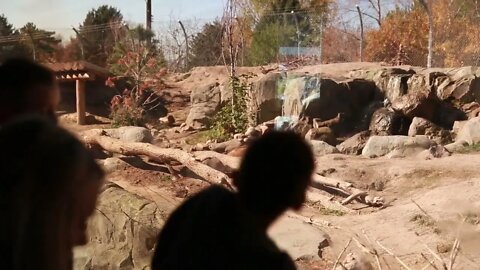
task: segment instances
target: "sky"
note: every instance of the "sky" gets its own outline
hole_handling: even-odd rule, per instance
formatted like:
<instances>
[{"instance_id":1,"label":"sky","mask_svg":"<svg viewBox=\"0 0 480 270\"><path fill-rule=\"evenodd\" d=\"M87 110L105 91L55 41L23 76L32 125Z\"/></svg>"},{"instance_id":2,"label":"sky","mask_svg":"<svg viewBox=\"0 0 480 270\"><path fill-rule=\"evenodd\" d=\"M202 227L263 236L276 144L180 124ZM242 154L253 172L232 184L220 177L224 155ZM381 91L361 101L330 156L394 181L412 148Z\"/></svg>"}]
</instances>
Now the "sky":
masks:
<instances>
[{"instance_id":1,"label":"sky","mask_svg":"<svg viewBox=\"0 0 480 270\"><path fill-rule=\"evenodd\" d=\"M0 14L4 14L12 25L19 28L29 22L33 22L40 28L55 31L63 36L64 38L73 35L72 26L78 26L84 19L88 11L94 8L105 4L113 6L119 9L127 22L138 23L145 23L145 0L39 0L0 0ZM179 19L186 20L209 21L222 16L224 4L225 0L152 0L152 7L154 27L159 28L161 24L166 24L171 20L177 21Z\"/></svg>"}]
</instances>

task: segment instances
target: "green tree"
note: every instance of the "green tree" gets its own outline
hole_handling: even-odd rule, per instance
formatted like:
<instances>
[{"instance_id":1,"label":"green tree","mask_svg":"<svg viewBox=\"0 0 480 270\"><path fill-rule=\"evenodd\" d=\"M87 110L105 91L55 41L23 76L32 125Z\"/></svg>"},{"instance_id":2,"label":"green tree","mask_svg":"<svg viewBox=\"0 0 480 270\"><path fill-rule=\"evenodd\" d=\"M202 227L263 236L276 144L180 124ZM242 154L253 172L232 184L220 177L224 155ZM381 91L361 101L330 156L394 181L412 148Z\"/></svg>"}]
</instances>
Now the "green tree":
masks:
<instances>
[{"instance_id":1,"label":"green tree","mask_svg":"<svg viewBox=\"0 0 480 270\"><path fill-rule=\"evenodd\" d=\"M312 30L310 14L303 10L299 0L271 0L260 6L264 11L255 27L253 35L253 40L250 49L250 63L256 65L269 63L276 60L280 47L287 47L308 46L311 44ZM256 6L260 5L260 2L255 4Z\"/></svg>"},{"instance_id":2,"label":"green tree","mask_svg":"<svg viewBox=\"0 0 480 270\"><path fill-rule=\"evenodd\" d=\"M20 30L20 34L22 38L22 42L27 49L33 60L40 61L49 61L54 54L58 44L62 41L55 37L55 32L38 29L34 23L29 22L24 26Z\"/></svg>"},{"instance_id":3,"label":"green tree","mask_svg":"<svg viewBox=\"0 0 480 270\"><path fill-rule=\"evenodd\" d=\"M25 48L22 45L19 41L21 40L18 30L15 29L12 24L9 23L5 15L1 14L0 17L0 63L10 57L21 56L25 56L26 52Z\"/></svg>"},{"instance_id":4,"label":"green tree","mask_svg":"<svg viewBox=\"0 0 480 270\"><path fill-rule=\"evenodd\" d=\"M189 66L210 66L217 65L221 62L221 58L223 50L222 43L224 29L222 23L218 21L214 21L216 22L209 23L204 26L202 31L196 35L193 39L191 47L191 53ZM229 54L225 54L226 57Z\"/></svg>"},{"instance_id":5,"label":"green tree","mask_svg":"<svg viewBox=\"0 0 480 270\"><path fill-rule=\"evenodd\" d=\"M96 64L100 66L107 66L107 60L109 55L113 50L115 43L119 38L119 32L123 25L123 16L117 8L107 5L103 5L95 9L93 9L88 12L84 21L81 27L77 38L81 40L79 45L83 47L83 54L82 52L82 48L78 48L77 53L78 59L83 57L78 54L82 54L85 60Z\"/></svg>"},{"instance_id":6,"label":"green tree","mask_svg":"<svg viewBox=\"0 0 480 270\"><path fill-rule=\"evenodd\" d=\"M273 61L277 60L278 55L280 47L285 46L291 46L294 44L295 26L285 26L277 22L275 23L269 23L265 25L260 28L257 28L253 35L253 41L251 46L249 49L249 60L251 64L256 65L262 65L270 63Z\"/></svg>"}]
</instances>

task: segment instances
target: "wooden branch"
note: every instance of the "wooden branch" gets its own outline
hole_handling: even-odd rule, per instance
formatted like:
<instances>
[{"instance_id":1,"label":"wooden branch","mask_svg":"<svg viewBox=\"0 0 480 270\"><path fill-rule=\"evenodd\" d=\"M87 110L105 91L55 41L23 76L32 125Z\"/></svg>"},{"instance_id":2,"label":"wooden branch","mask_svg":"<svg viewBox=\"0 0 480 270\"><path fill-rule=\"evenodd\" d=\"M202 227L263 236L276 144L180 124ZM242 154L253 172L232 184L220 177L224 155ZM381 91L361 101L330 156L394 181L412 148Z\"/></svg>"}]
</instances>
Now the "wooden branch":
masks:
<instances>
[{"instance_id":1,"label":"wooden branch","mask_svg":"<svg viewBox=\"0 0 480 270\"><path fill-rule=\"evenodd\" d=\"M450 256L450 261L449 265L448 270L453 270L453 269L455 262L456 258L457 258L460 246L460 241L458 237L455 240Z\"/></svg>"},{"instance_id":2,"label":"wooden branch","mask_svg":"<svg viewBox=\"0 0 480 270\"><path fill-rule=\"evenodd\" d=\"M427 258L425 254L421 253L421 255L427 263L427 265L421 269L424 270L425 270L429 268L430 267L434 268L434 269L438 270L438 269L435 264L435 259L431 260L431 261Z\"/></svg>"},{"instance_id":3,"label":"wooden branch","mask_svg":"<svg viewBox=\"0 0 480 270\"><path fill-rule=\"evenodd\" d=\"M377 244L383 249L390 255L394 257L400 265L402 265L405 269L410 270L412 270L409 266L405 264L402 260L391 251L384 246L378 241L377 240Z\"/></svg>"},{"instance_id":4,"label":"wooden branch","mask_svg":"<svg viewBox=\"0 0 480 270\"><path fill-rule=\"evenodd\" d=\"M232 180L227 175L197 161L189 154L183 150L175 149L168 149L162 148L146 143L128 143L110 137L98 135L87 135L83 137L85 144L98 145L107 151L117 153L128 156L147 156L152 159L161 161L170 160L176 160L191 170L206 181L212 184L218 184L225 185L233 190Z\"/></svg>"},{"instance_id":5,"label":"wooden branch","mask_svg":"<svg viewBox=\"0 0 480 270\"><path fill-rule=\"evenodd\" d=\"M436 222L436 219L435 219L424 209L418 204L415 200L411 199L412 203L414 203L420 211L433 221Z\"/></svg>"},{"instance_id":6,"label":"wooden branch","mask_svg":"<svg viewBox=\"0 0 480 270\"><path fill-rule=\"evenodd\" d=\"M447 270L447 266L445 262L438 254L428 247L428 245L424 244L424 245L426 248L433 256L435 258L441 263L443 269L446 270Z\"/></svg>"},{"instance_id":7,"label":"wooden branch","mask_svg":"<svg viewBox=\"0 0 480 270\"><path fill-rule=\"evenodd\" d=\"M342 180L331 178L326 177L316 174L313 177L313 182L317 184L326 185L324 186L334 187L342 189L347 190L353 187L353 184Z\"/></svg>"},{"instance_id":8,"label":"wooden branch","mask_svg":"<svg viewBox=\"0 0 480 270\"><path fill-rule=\"evenodd\" d=\"M382 270L382 266L380 261L380 257L377 250L374 248L374 244L373 242L368 235L365 230L362 230L362 232L366 240L367 240L371 247L371 250L370 250L374 256L376 260L377 266L379 270Z\"/></svg>"},{"instance_id":9,"label":"wooden branch","mask_svg":"<svg viewBox=\"0 0 480 270\"><path fill-rule=\"evenodd\" d=\"M380 207L384 204L383 203L370 200L367 200L368 192L353 187L353 184L341 180L330 178L324 177L317 174L314 174L311 186L325 191L330 192L333 190L337 191L339 194L347 199L342 202L342 204L347 204L354 200L355 200L366 205ZM379 201L383 201L383 198L379 198Z\"/></svg>"},{"instance_id":10,"label":"wooden branch","mask_svg":"<svg viewBox=\"0 0 480 270\"><path fill-rule=\"evenodd\" d=\"M342 205L346 205L353 201L354 200L367 195L367 192L357 192L359 193L355 193L351 195L341 202Z\"/></svg>"},{"instance_id":11,"label":"wooden branch","mask_svg":"<svg viewBox=\"0 0 480 270\"><path fill-rule=\"evenodd\" d=\"M198 161L202 162L207 159L211 158L215 158L219 160L222 164L235 170L239 168L241 159L237 157L230 156L213 151L198 151L193 153L193 157Z\"/></svg>"},{"instance_id":12,"label":"wooden branch","mask_svg":"<svg viewBox=\"0 0 480 270\"><path fill-rule=\"evenodd\" d=\"M307 191L306 195L307 201L316 203L318 202L324 207L328 209L331 209L351 214L352 213L353 213L352 209L348 208L337 202L332 200L332 198L325 195L319 192L317 189L313 188L309 188Z\"/></svg>"},{"instance_id":13,"label":"wooden branch","mask_svg":"<svg viewBox=\"0 0 480 270\"><path fill-rule=\"evenodd\" d=\"M333 267L332 270L336 270L337 266L339 263L343 255L347 249L350 245L352 241L352 239L350 239L345 246L337 258Z\"/></svg>"}]
</instances>

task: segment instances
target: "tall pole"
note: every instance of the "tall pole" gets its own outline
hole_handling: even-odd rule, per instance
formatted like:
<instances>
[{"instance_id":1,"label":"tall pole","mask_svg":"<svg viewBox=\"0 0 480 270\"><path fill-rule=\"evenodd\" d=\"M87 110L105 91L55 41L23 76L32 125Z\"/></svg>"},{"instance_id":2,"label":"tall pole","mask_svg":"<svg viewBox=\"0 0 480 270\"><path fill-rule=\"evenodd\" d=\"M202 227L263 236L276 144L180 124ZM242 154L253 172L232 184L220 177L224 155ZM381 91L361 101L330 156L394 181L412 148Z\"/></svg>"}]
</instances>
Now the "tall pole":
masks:
<instances>
[{"instance_id":1,"label":"tall pole","mask_svg":"<svg viewBox=\"0 0 480 270\"><path fill-rule=\"evenodd\" d=\"M146 29L148 30L152 30L152 4L151 0L146 0Z\"/></svg>"},{"instance_id":2,"label":"tall pole","mask_svg":"<svg viewBox=\"0 0 480 270\"><path fill-rule=\"evenodd\" d=\"M186 46L185 69L188 70L189 62L189 49L188 36L185 28L183 22L179 20L178 22L180 25L182 29L184 35L185 41Z\"/></svg>"},{"instance_id":3,"label":"tall pole","mask_svg":"<svg viewBox=\"0 0 480 270\"><path fill-rule=\"evenodd\" d=\"M37 60L36 57L37 59L36 54L36 48L35 41L33 37L32 33L28 33L28 35L30 39L32 44L32 48L33 60L35 61Z\"/></svg>"},{"instance_id":4,"label":"tall pole","mask_svg":"<svg viewBox=\"0 0 480 270\"><path fill-rule=\"evenodd\" d=\"M151 32L152 30L152 4L151 0L146 0L146 29ZM150 45L151 43L151 37L149 36L147 40L147 44Z\"/></svg>"},{"instance_id":5,"label":"tall pole","mask_svg":"<svg viewBox=\"0 0 480 270\"><path fill-rule=\"evenodd\" d=\"M322 13L321 17L320 28L320 33L319 50L319 58L320 64L322 64L323 52L323 44L324 28L325 28L324 23L324 16L326 16Z\"/></svg>"},{"instance_id":6,"label":"tall pole","mask_svg":"<svg viewBox=\"0 0 480 270\"><path fill-rule=\"evenodd\" d=\"M297 58L300 58L300 33L298 21L297 17L294 11L292 9L291 13L294 17L296 26L297 40Z\"/></svg>"},{"instance_id":7,"label":"tall pole","mask_svg":"<svg viewBox=\"0 0 480 270\"><path fill-rule=\"evenodd\" d=\"M364 42L364 28L362 12L361 11L359 5L356 5L357 10L359 15L361 31L360 51L360 62L363 62L363 58Z\"/></svg>"},{"instance_id":8,"label":"tall pole","mask_svg":"<svg viewBox=\"0 0 480 270\"><path fill-rule=\"evenodd\" d=\"M424 8L427 13L428 17L429 30L428 41L428 49L427 64L427 68L431 68L432 66L433 53L434 31L434 24L432 10L431 6L429 6L425 0L420 0L420 3Z\"/></svg>"},{"instance_id":9,"label":"tall pole","mask_svg":"<svg viewBox=\"0 0 480 270\"><path fill-rule=\"evenodd\" d=\"M82 60L85 60L84 45L84 40L82 35L81 34L76 28L72 27L73 31L75 32L80 43L81 57Z\"/></svg>"}]
</instances>

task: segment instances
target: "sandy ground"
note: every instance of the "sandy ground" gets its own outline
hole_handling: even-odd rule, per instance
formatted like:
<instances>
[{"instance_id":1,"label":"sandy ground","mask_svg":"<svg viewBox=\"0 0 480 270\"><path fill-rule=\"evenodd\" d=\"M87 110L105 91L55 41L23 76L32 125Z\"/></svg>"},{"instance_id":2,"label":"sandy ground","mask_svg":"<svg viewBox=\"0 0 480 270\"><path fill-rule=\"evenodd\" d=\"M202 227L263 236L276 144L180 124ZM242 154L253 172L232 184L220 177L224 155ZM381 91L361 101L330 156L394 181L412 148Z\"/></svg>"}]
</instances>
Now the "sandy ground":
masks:
<instances>
[{"instance_id":1,"label":"sandy ground","mask_svg":"<svg viewBox=\"0 0 480 270\"><path fill-rule=\"evenodd\" d=\"M379 257L384 269L401 269L395 258L382 248L379 243L385 247L413 269L422 269L427 263L422 254L430 260L434 260L426 245L449 263L450 249L456 238L461 239L461 250L454 269L480 269L480 176L478 168L480 153L458 154L447 158L431 160L424 160L416 158L390 159L384 158L376 159L339 155L329 155L317 159L318 171L327 172L326 176L351 182L360 189L368 189L370 193L384 197L388 201L392 201L391 206L383 210L369 208L350 214L321 211L308 204L301 213L287 213L272 226L270 234L280 247L289 252L294 259L299 259L304 269L330 269L347 242L351 239L356 239L367 248L362 248L354 241L346 250L345 255L351 253L375 265L375 256L364 252L366 249L378 251ZM164 211L166 216L187 197L207 186L206 184L189 178L177 180L170 178L165 168L156 165L147 167L139 166L109 173L108 179L133 192L156 202ZM190 91L194 88L215 82L223 83L229 71L224 67L212 67L208 68L195 68L189 73L172 75L168 80L169 88L163 90L162 94L168 102L166 106L173 114L179 123L184 121L188 113ZM353 70L380 67L379 63L350 63L331 65L309 66L295 70L298 72L323 73L333 77L341 77ZM108 127L108 124L79 127L67 119L61 122L66 127L76 133L87 129ZM331 246L324 249L322 260L318 256L318 244L327 238ZM184 134L170 134L166 132L165 137L177 140L187 140ZM260 68L241 68L240 73L252 72L257 74L261 72ZM383 187L379 192L370 188L379 184Z\"/></svg>"},{"instance_id":2,"label":"sandy ground","mask_svg":"<svg viewBox=\"0 0 480 270\"><path fill-rule=\"evenodd\" d=\"M420 254L431 256L425 245L436 251L452 245L462 222L461 215L473 217L462 225L460 236L462 240L462 252L457 260L457 269L479 269L472 266L480 263L480 236L478 224L480 220L480 177L477 172L480 154L468 154L427 161L415 158L397 159L373 159L336 155L323 157L318 159L319 168L336 168L336 171L328 176L349 181L360 187L373 179L385 181L385 189L375 193L388 199L396 199L391 206L383 210L373 209L367 211L341 216L326 213L307 206L301 213L289 212L276 222L269 232L272 238L295 259L304 258L317 258L319 243L328 238L332 246L324 250L324 260L304 269L313 269L323 262L330 266L349 239L355 238L370 248L378 250L381 257L393 269L400 269L399 265L375 242L378 241L414 269L421 269L426 263ZM155 201L167 215L184 200L175 195L179 185L195 191L194 182L197 191L206 186L195 181L181 180L182 181L164 180L152 172L147 173L133 170L128 172L115 172L110 174L109 179L130 191ZM432 216L435 224L430 224L413 221L414 216ZM365 255L357 245L352 244L347 251L361 256ZM374 257L370 255L365 257L374 264ZM448 259L449 252L439 254ZM413 199L423 210L413 203ZM304 222L309 219L313 222Z\"/></svg>"}]
</instances>

